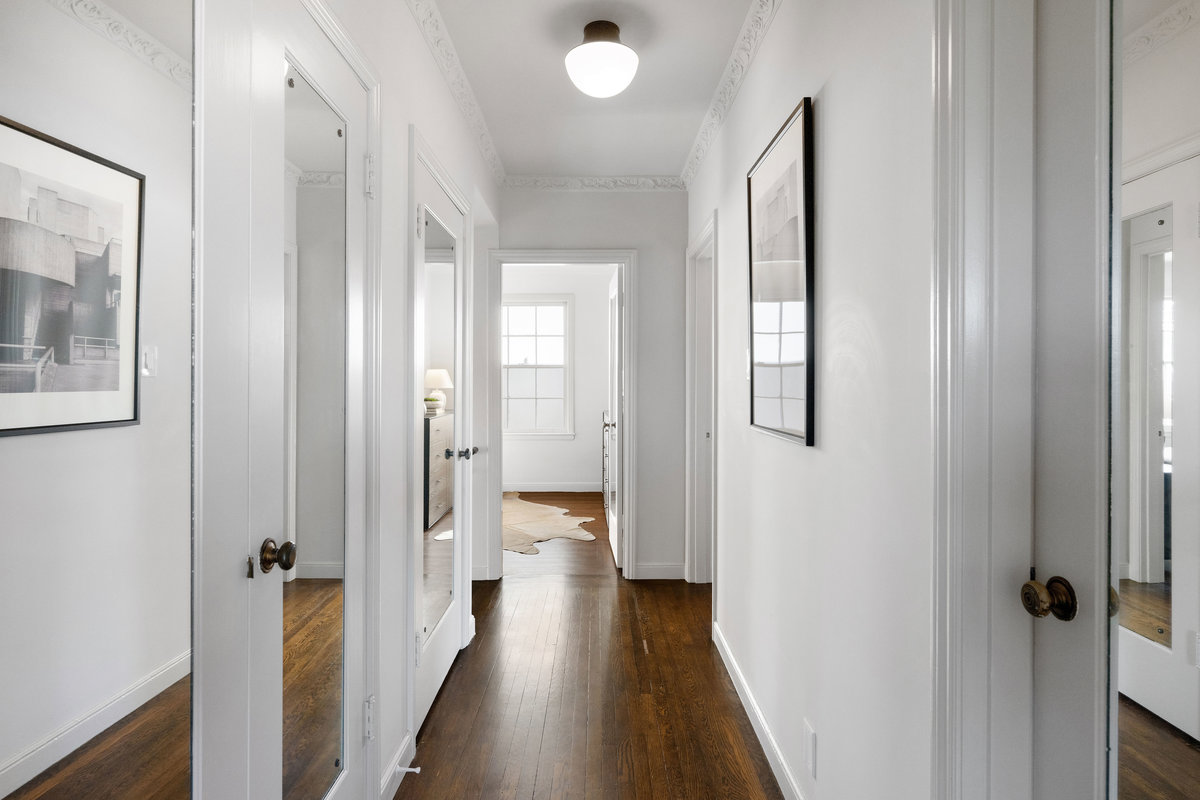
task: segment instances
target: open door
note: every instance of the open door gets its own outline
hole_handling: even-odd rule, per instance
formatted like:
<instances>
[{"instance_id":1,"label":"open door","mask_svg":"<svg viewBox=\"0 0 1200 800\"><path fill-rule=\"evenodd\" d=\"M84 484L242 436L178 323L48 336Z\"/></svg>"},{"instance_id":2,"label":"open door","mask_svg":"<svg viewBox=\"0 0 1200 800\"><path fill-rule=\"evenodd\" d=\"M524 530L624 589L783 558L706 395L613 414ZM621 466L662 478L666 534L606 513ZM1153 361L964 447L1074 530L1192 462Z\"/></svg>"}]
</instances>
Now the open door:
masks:
<instances>
[{"instance_id":1,"label":"open door","mask_svg":"<svg viewBox=\"0 0 1200 800\"><path fill-rule=\"evenodd\" d=\"M276 0L256 5L250 16L241 3L204 3L198 26L203 41L242 42L220 55L254 53L243 66L255 78L244 108L230 101L243 96L233 69L208 71L198 106L200 193L198 197L195 494L195 714L193 796L264 800L362 797L366 791L369 738L364 735L368 453L373 436L367 417L369 316L368 198L364 169L372 125L368 81L350 65L349 41L316 0ZM200 51L211 67L213 51ZM295 494L288 464L295 465Z\"/></svg>"},{"instance_id":2,"label":"open door","mask_svg":"<svg viewBox=\"0 0 1200 800\"><path fill-rule=\"evenodd\" d=\"M624 568L624 534L622 524L621 504L623 500L621 485L623 472L622 467L623 450L621 440L625 425L622 415L622 372L623 368L621 275L619 271L613 277L609 290L608 336L609 344L609 356L608 363L609 375L608 408L604 422L604 474L603 479L604 503L610 543L617 568Z\"/></svg>"}]
</instances>

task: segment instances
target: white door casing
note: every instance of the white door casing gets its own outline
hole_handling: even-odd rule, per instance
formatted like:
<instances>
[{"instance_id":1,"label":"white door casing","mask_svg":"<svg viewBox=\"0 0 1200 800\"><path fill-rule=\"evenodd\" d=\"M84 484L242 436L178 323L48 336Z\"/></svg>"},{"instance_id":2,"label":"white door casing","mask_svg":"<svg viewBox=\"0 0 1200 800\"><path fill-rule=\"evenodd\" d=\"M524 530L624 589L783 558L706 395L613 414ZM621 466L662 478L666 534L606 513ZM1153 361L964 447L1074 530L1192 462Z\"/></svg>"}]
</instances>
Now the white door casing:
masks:
<instances>
[{"instance_id":1,"label":"white door casing","mask_svg":"<svg viewBox=\"0 0 1200 800\"><path fill-rule=\"evenodd\" d=\"M235 0L201 0L195 4L197 79L195 349L193 685L193 797L268 798L281 796L281 738L282 578L278 570L264 575L255 562L263 538L285 539L287 502L284 325L283 72L285 56L301 69L346 123L347 175L346 529L343 727L344 767L329 797L361 796L376 757L363 733L362 703L371 679L366 562L374 516L373 405L374 304L377 269L375 208L365 193L365 155L378 139L377 84L360 55L320 0L275 0L248 6Z\"/></svg>"},{"instance_id":2,"label":"white door casing","mask_svg":"<svg viewBox=\"0 0 1200 800\"><path fill-rule=\"evenodd\" d=\"M1075 0L1052 4L982 0L938 0L936 8L935 115L936 128L934 405L937 526L934 557L934 784L936 797L1004 799L1105 797L1108 776L1108 523L1107 424L1108 420L1107 285L1109 241L1110 9L1106 3ZM1035 562L1041 581L1060 573L1074 584L1081 608L1074 622L1031 618L1020 607L1019 590Z\"/></svg>"},{"instance_id":3,"label":"white door casing","mask_svg":"<svg viewBox=\"0 0 1200 800\"><path fill-rule=\"evenodd\" d=\"M622 460L623 450L621 443L625 422L622 417L621 384L621 303L620 274L614 274L609 290L608 305L608 425L604 432L606 457L604 489L605 493L604 504L610 547L613 553L615 566L619 569L625 567L624 529L622 525Z\"/></svg>"}]
</instances>

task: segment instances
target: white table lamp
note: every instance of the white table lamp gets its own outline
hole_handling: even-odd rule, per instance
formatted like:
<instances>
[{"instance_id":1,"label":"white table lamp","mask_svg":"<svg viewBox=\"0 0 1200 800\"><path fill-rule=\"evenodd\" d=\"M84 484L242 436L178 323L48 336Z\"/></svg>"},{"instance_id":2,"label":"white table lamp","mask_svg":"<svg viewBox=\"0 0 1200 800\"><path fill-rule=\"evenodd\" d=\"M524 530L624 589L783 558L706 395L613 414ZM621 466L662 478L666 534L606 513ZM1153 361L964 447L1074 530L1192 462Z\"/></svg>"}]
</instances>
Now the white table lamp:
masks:
<instances>
[{"instance_id":1,"label":"white table lamp","mask_svg":"<svg viewBox=\"0 0 1200 800\"><path fill-rule=\"evenodd\" d=\"M425 376L425 382L426 392L424 400L427 412L436 412L444 410L446 405L446 396L441 389L453 389L453 384L447 369L427 369Z\"/></svg>"}]
</instances>

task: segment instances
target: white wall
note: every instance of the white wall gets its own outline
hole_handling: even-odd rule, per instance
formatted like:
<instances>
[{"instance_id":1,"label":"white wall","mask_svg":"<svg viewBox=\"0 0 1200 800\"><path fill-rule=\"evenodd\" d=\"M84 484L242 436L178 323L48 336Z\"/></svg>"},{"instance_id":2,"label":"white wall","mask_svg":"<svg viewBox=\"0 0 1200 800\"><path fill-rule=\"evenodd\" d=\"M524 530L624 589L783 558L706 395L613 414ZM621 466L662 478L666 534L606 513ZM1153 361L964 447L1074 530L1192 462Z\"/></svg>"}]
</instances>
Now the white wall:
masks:
<instances>
[{"instance_id":1,"label":"white wall","mask_svg":"<svg viewBox=\"0 0 1200 800\"><path fill-rule=\"evenodd\" d=\"M345 547L345 363L346 341L345 296L346 277L345 190L340 188L300 186L297 192L297 287L298 291L297 382L297 516L297 578L342 578Z\"/></svg>"},{"instance_id":2,"label":"white wall","mask_svg":"<svg viewBox=\"0 0 1200 800\"><path fill-rule=\"evenodd\" d=\"M920 0L880 3L854 0L838 3L783 3L719 135L689 191L689 227L692 239L718 208L718 385L716 621L728 664L757 702L761 721L775 738L777 775L789 796L828 798L926 797L930 795L931 717L931 561L933 525L931 351L933 117L931 46L933 5ZM815 130L817 325L816 447L809 448L750 429L747 378L747 238L745 174L802 96L812 96ZM807 776L803 721L811 721L818 738L817 780Z\"/></svg>"},{"instance_id":3,"label":"white wall","mask_svg":"<svg viewBox=\"0 0 1200 800\"><path fill-rule=\"evenodd\" d=\"M574 437L570 439L516 435L504 437L503 472L503 490L548 491L601 491L601 414L607 407L609 357L608 348L608 303L609 285L617 267L610 265L507 265L503 267L502 284L504 295L566 295L571 297L573 321L571 359L573 373Z\"/></svg>"},{"instance_id":4,"label":"white wall","mask_svg":"<svg viewBox=\"0 0 1200 800\"><path fill-rule=\"evenodd\" d=\"M84 716L117 699L109 715L118 717L188 671L190 640L190 343L191 95L185 90L42 0L9 0L0 6L0 114L146 175L140 317L142 344L159 348L158 376L141 381L141 422L138 426L0 438L0 676L0 796L5 794L81 743L75 737L96 732ZM158 681L119 700L138 683L165 668ZM41 743L47 745L14 767L12 761Z\"/></svg>"},{"instance_id":5,"label":"white wall","mask_svg":"<svg viewBox=\"0 0 1200 800\"><path fill-rule=\"evenodd\" d=\"M637 430L633 432L637 470L637 502L633 512L637 529L636 573L643 577L682 578L684 549L683 527L684 283L687 195L681 192L577 192L507 189L503 196L500 241L503 249L636 249L637 265L630 291L637 294Z\"/></svg>"}]
</instances>

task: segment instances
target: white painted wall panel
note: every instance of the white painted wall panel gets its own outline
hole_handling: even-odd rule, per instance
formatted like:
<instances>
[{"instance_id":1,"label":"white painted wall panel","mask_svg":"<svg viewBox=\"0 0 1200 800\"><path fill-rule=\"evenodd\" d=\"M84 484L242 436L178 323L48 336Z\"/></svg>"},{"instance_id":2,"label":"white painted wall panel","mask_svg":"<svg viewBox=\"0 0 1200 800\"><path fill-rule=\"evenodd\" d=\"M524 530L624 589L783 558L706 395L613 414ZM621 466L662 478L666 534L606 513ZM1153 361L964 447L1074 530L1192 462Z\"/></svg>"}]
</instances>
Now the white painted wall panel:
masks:
<instances>
[{"instance_id":1,"label":"white painted wall panel","mask_svg":"<svg viewBox=\"0 0 1200 800\"><path fill-rule=\"evenodd\" d=\"M601 413L607 406L606 395L608 383L608 293L615 267L602 265L509 265L504 267L503 284L504 295L570 295L572 304L574 439L537 439L525 437L504 437L503 483L505 490L601 491Z\"/></svg>"},{"instance_id":2,"label":"white painted wall panel","mask_svg":"<svg viewBox=\"0 0 1200 800\"><path fill-rule=\"evenodd\" d=\"M933 130L931 41L933 4L914 0L885 4L856 1L784 3L689 194L689 229L693 238L718 209L718 374L717 623L777 745L780 782L809 798L925 797L930 795L931 699L931 563L934 498L932 482L931 306ZM803 95L812 96L815 127L817 326L816 448L808 448L750 429L747 375L747 273L746 172ZM807 776L803 720L811 721L819 740L816 782Z\"/></svg>"}]
</instances>

